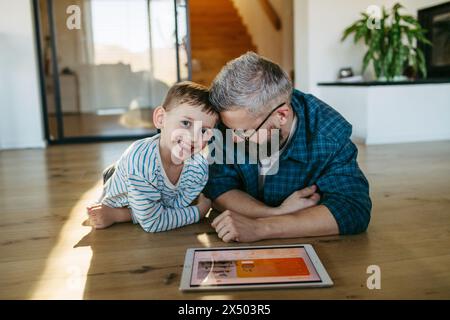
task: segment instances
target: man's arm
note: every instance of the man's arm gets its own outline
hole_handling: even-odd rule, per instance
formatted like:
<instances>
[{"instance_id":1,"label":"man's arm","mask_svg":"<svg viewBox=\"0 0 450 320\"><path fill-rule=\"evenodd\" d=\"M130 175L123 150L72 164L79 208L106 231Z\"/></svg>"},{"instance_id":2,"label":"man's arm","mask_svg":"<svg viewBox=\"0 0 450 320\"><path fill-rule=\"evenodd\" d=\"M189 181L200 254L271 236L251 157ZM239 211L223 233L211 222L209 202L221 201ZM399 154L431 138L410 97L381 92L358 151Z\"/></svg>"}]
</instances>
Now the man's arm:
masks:
<instances>
[{"instance_id":1,"label":"man's arm","mask_svg":"<svg viewBox=\"0 0 450 320\"><path fill-rule=\"evenodd\" d=\"M278 216L254 219L246 217L237 213L227 210L216 218L212 224L221 239L226 242L234 241L245 242L252 242L260 240L276 238L289 238L334 235L339 234L339 229L336 220L327 207L320 205L297 211L299 212Z\"/></svg>"},{"instance_id":2,"label":"man's arm","mask_svg":"<svg viewBox=\"0 0 450 320\"><path fill-rule=\"evenodd\" d=\"M236 167L231 164L225 164L213 163L209 168L209 179L204 191L205 195L209 198L213 200L212 208L220 212L227 210L231 210L253 218L270 216L276 214L277 208L270 207L243 191L243 183ZM227 150L225 148L223 151L225 156Z\"/></svg>"},{"instance_id":3,"label":"man's arm","mask_svg":"<svg viewBox=\"0 0 450 320\"><path fill-rule=\"evenodd\" d=\"M330 235L335 235L339 234L339 229L336 220L327 207L323 205L317 206L301 210L295 213L279 216L258 219L258 224L260 224L261 239L285 238L306 237Z\"/></svg>"},{"instance_id":4,"label":"man's arm","mask_svg":"<svg viewBox=\"0 0 450 320\"><path fill-rule=\"evenodd\" d=\"M363 173L360 169L357 162L357 147L348 139L336 153L333 159L322 176L318 179L317 184L321 193L321 200L320 204L326 206L332 214L338 224L340 234L357 234L365 231L370 221L372 204L370 199L368 182Z\"/></svg>"},{"instance_id":5,"label":"man's arm","mask_svg":"<svg viewBox=\"0 0 450 320\"><path fill-rule=\"evenodd\" d=\"M306 208L316 205L320 199L316 186L311 186L295 192L286 199L280 206L276 207L268 206L262 202L254 198L248 194L240 190L234 189L224 193L213 201L213 208L218 211L222 212L226 210L230 210L252 218L260 218L293 213Z\"/></svg>"},{"instance_id":6,"label":"man's arm","mask_svg":"<svg viewBox=\"0 0 450 320\"><path fill-rule=\"evenodd\" d=\"M226 211L215 219L212 224L221 239L225 241L237 241L248 242L271 238L302 237L341 234L354 234L362 232L366 229L370 219L371 204L367 181L356 162L357 152L356 146L348 139L336 153L334 158L317 182L321 192L322 198L319 206L301 210L287 215L252 219L232 211Z\"/></svg>"},{"instance_id":7,"label":"man's arm","mask_svg":"<svg viewBox=\"0 0 450 320\"><path fill-rule=\"evenodd\" d=\"M234 189L224 193L217 198L213 202L213 209L222 212L226 210L230 210L236 212L238 212L249 217L266 217L275 214L275 208L266 205L262 202L254 198L246 193L238 189Z\"/></svg>"}]
</instances>

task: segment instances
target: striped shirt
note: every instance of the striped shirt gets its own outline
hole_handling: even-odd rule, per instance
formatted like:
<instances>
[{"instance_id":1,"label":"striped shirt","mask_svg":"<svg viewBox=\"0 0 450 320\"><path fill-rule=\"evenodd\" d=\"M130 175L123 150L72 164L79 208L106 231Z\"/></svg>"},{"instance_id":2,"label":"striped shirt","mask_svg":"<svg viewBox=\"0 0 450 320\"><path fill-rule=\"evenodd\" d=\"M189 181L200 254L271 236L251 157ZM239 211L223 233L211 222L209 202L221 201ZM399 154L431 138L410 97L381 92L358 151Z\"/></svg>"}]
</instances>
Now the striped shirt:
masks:
<instances>
[{"instance_id":1,"label":"striped shirt","mask_svg":"<svg viewBox=\"0 0 450 320\"><path fill-rule=\"evenodd\" d=\"M105 183L103 193L100 202L110 207L130 207L133 223L139 223L146 232L160 232L188 225L199 221L200 215L198 208L190 204L198 196L205 186L208 179L208 162L202 155L197 154L185 161L180 177L176 185L172 184L168 178L162 165L159 149L159 134L148 138L136 141L123 154L116 164L116 170L109 180Z\"/></svg>"}]
</instances>

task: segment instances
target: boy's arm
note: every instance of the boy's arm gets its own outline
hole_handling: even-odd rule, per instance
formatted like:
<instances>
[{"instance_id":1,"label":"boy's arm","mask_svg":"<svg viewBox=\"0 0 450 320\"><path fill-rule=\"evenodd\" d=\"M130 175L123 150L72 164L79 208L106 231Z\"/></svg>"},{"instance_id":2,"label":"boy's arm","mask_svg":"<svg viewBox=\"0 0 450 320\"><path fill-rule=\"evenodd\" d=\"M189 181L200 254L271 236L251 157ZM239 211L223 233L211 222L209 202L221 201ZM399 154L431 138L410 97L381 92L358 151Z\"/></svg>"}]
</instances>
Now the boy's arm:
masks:
<instances>
[{"instance_id":1,"label":"boy's arm","mask_svg":"<svg viewBox=\"0 0 450 320\"><path fill-rule=\"evenodd\" d=\"M173 229L198 222L201 217L200 209L204 210L204 208L192 206L177 208L172 208L164 206L161 202L161 194L159 190L141 177L134 175L129 175L129 183L128 190L129 204L132 214L133 223L139 223L146 232L156 232L165 231Z\"/></svg>"},{"instance_id":2,"label":"boy's arm","mask_svg":"<svg viewBox=\"0 0 450 320\"><path fill-rule=\"evenodd\" d=\"M194 159L194 164L189 164L189 166L179 178L181 180L177 192L176 198L173 202L179 207L185 207L193 205L197 205L199 201L202 202L204 197L200 195L204 189L208 179L208 162L200 155L195 155L198 157Z\"/></svg>"}]
</instances>

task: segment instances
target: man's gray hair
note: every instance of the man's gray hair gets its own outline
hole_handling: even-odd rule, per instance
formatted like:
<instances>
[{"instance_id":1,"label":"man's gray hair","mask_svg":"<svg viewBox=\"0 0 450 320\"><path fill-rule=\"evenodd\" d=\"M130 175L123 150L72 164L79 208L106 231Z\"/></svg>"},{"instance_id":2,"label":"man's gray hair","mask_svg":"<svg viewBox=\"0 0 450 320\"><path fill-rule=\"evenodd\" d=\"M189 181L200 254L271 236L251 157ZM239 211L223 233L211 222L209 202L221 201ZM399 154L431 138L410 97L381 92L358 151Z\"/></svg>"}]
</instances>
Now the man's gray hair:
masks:
<instances>
[{"instance_id":1,"label":"man's gray hair","mask_svg":"<svg viewBox=\"0 0 450 320\"><path fill-rule=\"evenodd\" d=\"M217 113L238 107L245 108L250 112L254 114L259 114L269 107L271 102L278 100L282 98L290 100L293 88L291 80L285 71L277 64L253 52L248 52L227 63L213 81L210 88L210 100Z\"/></svg>"}]
</instances>

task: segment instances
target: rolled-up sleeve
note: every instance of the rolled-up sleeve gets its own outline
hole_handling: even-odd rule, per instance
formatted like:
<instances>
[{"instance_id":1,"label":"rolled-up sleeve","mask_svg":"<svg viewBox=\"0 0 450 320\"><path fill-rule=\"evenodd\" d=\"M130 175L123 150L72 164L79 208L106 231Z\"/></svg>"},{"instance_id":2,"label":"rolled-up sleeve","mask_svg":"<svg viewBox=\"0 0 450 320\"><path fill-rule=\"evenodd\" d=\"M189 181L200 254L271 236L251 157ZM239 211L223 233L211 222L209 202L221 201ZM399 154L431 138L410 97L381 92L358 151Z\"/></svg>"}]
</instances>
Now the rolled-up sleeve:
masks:
<instances>
[{"instance_id":1,"label":"rolled-up sleeve","mask_svg":"<svg viewBox=\"0 0 450 320\"><path fill-rule=\"evenodd\" d=\"M204 191L205 195L212 200L214 200L224 193L234 189L241 189L242 183L239 175L237 171L233 165L225 164L212 164L209 168L209 177L208 182Z\"/></svg>"},{"instance_id":2,"label":"rolled-up sleeve","mask_svg":"<svg viewBox=\"0 0 450 320\"><path fill-rule=\"evenodd\" d=\"M369 185L367 180L357 164L357 148L349 139L337 150L322 176L317 180L317 185L321 194L321 204L326 206L330 211L334 217L338 225L340 234L355 234L363 232L367 229L370 221L372 204L369 194Z\"/></svg>"}]
</instances>

